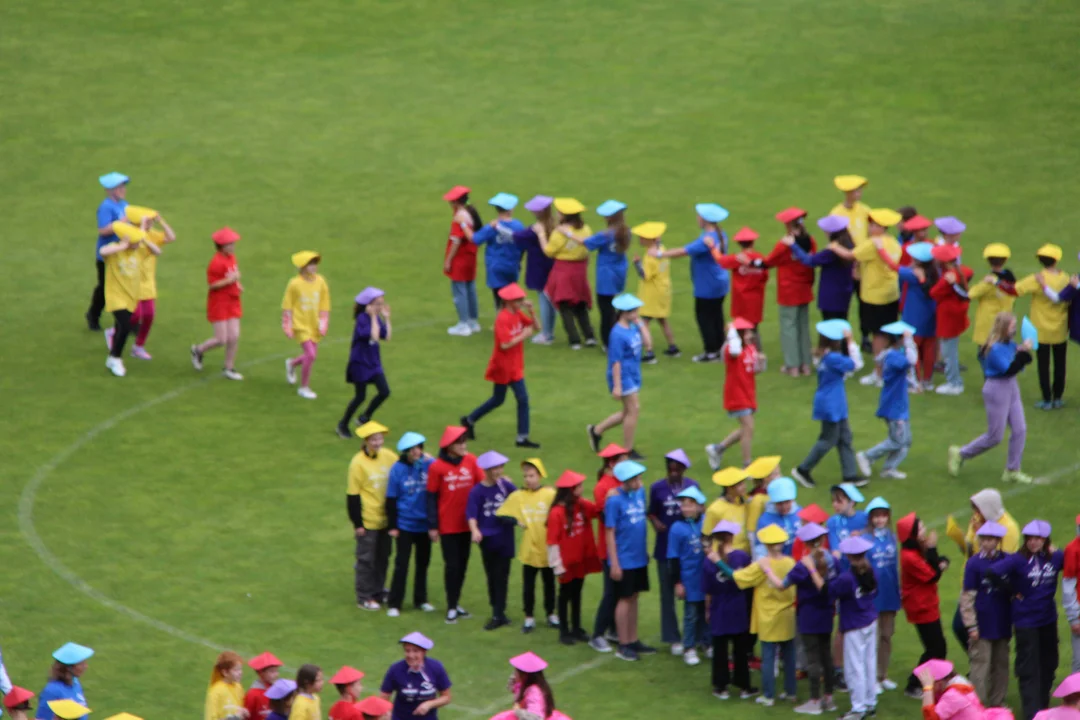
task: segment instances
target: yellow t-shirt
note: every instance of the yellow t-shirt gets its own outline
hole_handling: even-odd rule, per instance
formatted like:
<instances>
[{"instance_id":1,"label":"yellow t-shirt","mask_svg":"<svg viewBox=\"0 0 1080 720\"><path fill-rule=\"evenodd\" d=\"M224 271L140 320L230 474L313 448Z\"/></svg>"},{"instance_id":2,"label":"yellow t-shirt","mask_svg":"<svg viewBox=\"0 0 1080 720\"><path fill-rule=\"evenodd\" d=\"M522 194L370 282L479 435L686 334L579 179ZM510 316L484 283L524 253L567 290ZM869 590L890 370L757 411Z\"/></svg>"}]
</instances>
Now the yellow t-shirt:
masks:
<instances>
[{"instance_id":1,"label":"yellow t-shirt","mask_svg":"<svg viewBox=\"0 0 1080 720\"><path fill-rule=\"evenodd\" d=\"M557 260L572 261L588 260L588 250L582 242L569 238L558 230L554 230L548 240L544 251L546 255ZM591 237L593 233L588 225L584 225L583 227L574 231L576 237L584 238Z\"/></svg>"},{"instance_id":2,"label":"yellow t-shirt","mask_svg":"<svg viewBox=\"0 0 1080 720\"><path fill-rule=\"evenodd\" d=\"M321 720L321 700L319 696L315 696L304 694L297 694L294 700L289 716L289 720Z\"/></svg>"},{"instance_id":3,"label":"yellow t-shirt","mask_svg":"<svg viewBox=\"0 0 1080 720\"><path fill-rule=\"evenodd\" d=\"M156 268L158 256L152 253L144 244L140 244L140 283L137 297L138 301L156 299L157 295L156 282ZM164 250L165 238L164 233L159 230L151 230L147 232L148 239L160 249Z\"/></svg>"},{"instance_id":4,"label":"yellow t-shirt","mask_svg":"<svg viewBox=\"0 0 1080 720\"><path fill-rule=\"evenodd\" d=\"M750 565L734 572L733 578L740 588L754 588L750 632L758 634L760 639L767 642L781 642L794 639L796 622L795 604L796 592L795 585L779 591L767 582L764 572L756 562ZM768 559L775 576L782 580L796 564L791 557L783 556L776 559Z\"/></svg>"},{"instance_id":5,"label":"yellow t-shirt","mask_svg":"<svg viewBox=\"0 0 1080 720\"><path fill-rule=\"evenodd\" d=\"M1001 549L1007 553L1014 553L1019 550L1021 538L1020 533L1020 529L1014 518L1006 511L1003 516L997 522L1006 528L1006 534L1001 541ZM965 539L970 551L977 551L979 547L973 520L969 522Z\"/></svg>"},{"instance_id":6,"label":"yellow t-shirt","mask_svg":"<svg viewBox=\"0 0 1080 720\"><path fill-rule=\"evenodd\" d=\"M1011 312L1016 298L1012 295L1002 292L994 283L979 281L969 286L969 296L971 300L976 302L976 307L973 334L973 339L976 344L981 345L985 343L997 315L1002 312Z\"/></svg>"},{"instance_id":7,"label":"yellow t-shirt","mask_svg":"<svg viewBox=\"0 0 1080 720\"><path fill-rule=\"evenodd\" d=\"M210 686L207 693L204 716L205 720L223 720L227 717L237 715L244 706L244 690L240 683L219 680Z\"/></svg>"},{"instance_id":8,"label":"yellow t-shirt","mask_svg":"<svg viewBox=\"0 0 1080 720\"><path fill-rule=\"evenodd\" d=\"M873 242L867 241L856 246L853 252L860 269L860 299L864 302L875 305L886 305L899 300L898 272L888 267L880 257ZM892 235L883 235L882 240L886 254L897 263L901 258L903 249Z\"/></svg>"},{"instance_id":9,"label":"yellow t-shirt","mask_svg":"<svg viewBox=\"0 0 1080 720\"><path fill-rule=\"evenodd\" d=\"M670 260L666 258L656 258L647 254L642 260L642 269L645 277L639 279L637 294L644 304L639 311L640 315L653 318L668 318L671 313L672 289L670 274ZM664 249L662 245L657 242L656 246L660 251Z\"/></svg>"},{"instance_id":10,"label":"yellow t-shirt","mask_svg":"<svg viewBox=\"0 0 1080 720\"><path fill-rule=\"evenodd\" d=\"M361 502L362 520L365 528L371 530L383 530L389 525L385 505L389 471L398 458L397 454L383 446L373 459L363 450L355 454L349 466L347 488L347 495L359 495Z\"/></svg>"},{"instance_id":11,"label":"yellow t-shirt","mask_svg":"<svg viewBox=\"0 0 1080 720\"><path fill-rule=\"evenodd\" d=\"M1033 274L1022 279L1015 285L1018 295L1031 294L1030 317L1038 332L1038 342L1046 344L1057 344L1066 342L1068 338L1068 303L1054 303L1044 295L1041 287ZM1043 279L1047 287L1057 292L1063 290L1069 283L1070 277L1067 273L1043 271Z\"/></svg>"},{"instance_id":12,"label":"yellow t-shirt","mask_svg":"<svg viewBox=\"0 0 1080 720\"><path fill-rule=\"evenodd\" d=\"M309 340L319 342L322 337L319 331L319 313L330 311L330 295L327 283L321 274L316 274L311 282L298 274L289 281L282 303L282 310L291 310L294 339L301 344Z\"/></svg>"},{"instance_id":13,"label":"yellow t-shirt","mask_svg":"<svg viewBox=\"0 0 1080 720\"><path fill-rule=\"evenodd\" d=\"M524 528L518 550L518 559L522 564L538 568L548 568L546 537L546 521L556 493L555 488L542 486L534 490L523 488L511 493L501 507L496 512L496 516L514 517Z\"/></svg>"},{"instance_id":14,"label":"yellow t-shirt","mask_svg":"<svg viewBox=\"0 0 1080 720\"><path fill-rule=\"evenodd\" d=\"M856 244L860 244L866 241L868 236L868 220L871 209L869 206L861 202L857 202L850 210L841 203L837 205L830 211L830 215L846 216L849 220L849 233Z\"/></svg>"},{"instance_id":15,"label":"yellow t-shirt","mask_svg":"<svg viewBox=\"0 0 1080 720\"><path fill-rule=\"evenodd\" d=\"M735 504L724 498L720 498L709 505L706 511L702 527L702 532L707 535L711 535L713 529L720 521L727 520L734 522L740 526L740 533L733 538L732 545L733 549L750 552L750 544L746 534L747 520L747 506L746 502Z\"/></svg>"},{"instance_id":16,"label":"yellow t-shirt","mask_svg":"<svg viewBox=\"0 0 1080 720\"><path fill-rule=\"evenodd\" d=\"M140 286L140 259L145 247L141 244L137 247L105 256L105 310L109 312L124 310L134 312L137 306Z\"/></svg>"}]
</instances>

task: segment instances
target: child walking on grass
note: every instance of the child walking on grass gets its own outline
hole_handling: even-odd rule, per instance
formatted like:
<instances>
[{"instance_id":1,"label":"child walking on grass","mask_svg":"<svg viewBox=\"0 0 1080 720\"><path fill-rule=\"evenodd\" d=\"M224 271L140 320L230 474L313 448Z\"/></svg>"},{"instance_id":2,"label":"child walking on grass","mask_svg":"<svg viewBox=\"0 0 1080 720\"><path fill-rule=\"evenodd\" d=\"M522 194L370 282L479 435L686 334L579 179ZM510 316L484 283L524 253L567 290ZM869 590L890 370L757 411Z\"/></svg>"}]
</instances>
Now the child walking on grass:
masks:
<instances>
[{"instance_id":1,"label":"child walking on grass","mask_svg":"<svg viewBox=\"0 0 1080 720\"><path fill-rule=\"evenodd\" d=\"M724 386L724 407L730 417L738 421L739 426L718 443L708 444L705 449L711 466L715 471L721 467L724 451L736 443L740 444L743 466L749 465L753 458L754 415L757 409L756 392L756 375L762 370L764 355L757 347L760 342L753 323L743 317L737 317L728 326L727 339L720 352L726 367Z\"/></svg>"},{"instance_id":2,"label":"child walking on grass","mask_svg":"<svg viewBox=\"0 0 1080 720\"><path fill-rule=\"evenodd\" d=\"M292 263L300 272L288 283L282 303L282 330L287 337L296 341L302 347L302 355L285 361L286 379L290 385L296 384L296 367L301 366L300 386L296 394L305 399L314 399L318 396L310 387L311 371L317 355L319 342L327 334L331 303L328 285L324 277L316 271L322 257L317 252L303 251L292 255Z\"/></svg>"},{"instance_id":3,"label":"child walking on grass","mask_svg":"<svg viewBox=\"0 0 1080 720\"><path fill-rule=\"evenodd\" d=\"M902 321L882 326L882 330L890 339L890 345L880 360L883 381L876 415L886 422L888 437L870 449L856 454L856 460L861 474L865 477L872 475L872 465L881 458L886 458L881 474L881 478L904 479L907 475L897 468L906 457L912 443L908 391L908 375L911 368L916 365L918 354L914 339L915 328Z\"/></svg>"}]
</instances>

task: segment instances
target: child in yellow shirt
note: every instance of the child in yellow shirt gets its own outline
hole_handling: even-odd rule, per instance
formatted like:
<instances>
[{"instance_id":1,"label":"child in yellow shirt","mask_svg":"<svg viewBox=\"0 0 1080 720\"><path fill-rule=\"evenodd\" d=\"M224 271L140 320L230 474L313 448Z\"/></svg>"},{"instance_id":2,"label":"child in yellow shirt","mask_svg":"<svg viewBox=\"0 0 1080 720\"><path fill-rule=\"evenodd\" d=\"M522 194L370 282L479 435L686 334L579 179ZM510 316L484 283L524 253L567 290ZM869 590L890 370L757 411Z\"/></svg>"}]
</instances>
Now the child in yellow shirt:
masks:
<instances>
[{"instance_id":1,"label":"child in yellow shirt","mask_svg":"<svg viewBox=\"0 0 1080 720\"><path fill-rule=\"evenodd\" d=\"M702 527L702 533L711 536L713 530L720 521L727 520L738 525L739 531L732 537L732 548L750 553L750 544L747 534L747 528L751 527L747 521L748 502L746 496L746 481L749 476L745 470L733 467L728 467L713 474L712 478L713 482L723 488L721 497L707 507Z\"/></svg>"},{"instance_id":2,"label":"child in yellow shirt","mask_svg":"<svg viewBox=\"0 0 1080 720\"><path fill-rule=\"evenodd\" d=\"M633 227L632 232L639 237L646 252L644 260L635 256L634 265L639 277L637 296L645 303L638 312L647 327L653 319L657 320L668 343L668 348L663 353L670 357L679 357L681 352L675 343L672 329L668 319L671 313L672 290L670 274L670 261L664 257L658 257L664 250L661 240L667 226L662 222L646 222ZM655 364L657 360L654 352L650 351L643 356L642 361Z\"/></svg>"},{"instance_id":3,"label":"child in yellow shirt","mask_svg":"<svg viewBox=\"0 0 1080 720\"><path fill-rule=\"evenodd\" d=\"M968 290L969 296L976 306L973 334L973 341L980 347L985 344L994 320L1000 312L1011 312L1016 298L1016 279L1012 272L1005 267L1006 263L1011 256L1011 249L1003 243L991 243L984 248L983 257L990 265L990 273L977 283L971 283Z\"/></svg>"},{"instance_id":4,"label":"child in yellow shirt","mask_svg":"<svg viewBox=\"0 0 1080 720\"><path fill-rule=\"evenodd\" d=\"M114 327L105 331L105 339L110 352L105 366L114 376L121 377L126 376L126 369L123 364L122 353L132 327L132 319L137 309L141 278L140 264L144 251L156 256L161 250L147 237L146 228L149 223L145 219L138 227L122 221L114 221L113 230L118 239L102 247L99 251L105 266L105 310L114 313Z\"/></svg>"},{"instance_id":5,"label":"child in yellow shirt","mask_svg":"<svg viewBox=\"0 0 1080 720\"><path fill-rule=\"evenodd\" d=\"M289 720L322 720L321 709L321 699L319 695L323 687L324 681L323 674L319 666L311 664L304 664L299 668L296 678L296 695L289 716Z\"/></svg>"},{"instance_id":6,"label":"child in yellow shirt","mask_svg":"<svg viewBox=\"0 0 1080 720\"><path fill-rule=\"evenodd\" d=\"M1069 284L1070 276L1056 267L1062 256L1062 250L1058 245L1046 244L1035 253L1044 270L1019 280L1016 286L1017 295L1032 294L1030 312L1031 320L1038 332L1037 364L1042 400L1034 405L1039 409L1047 410L1062 408L1066 375L1066 354L1068 335L1068 320L1069 306L1064 303L1055 303L1048 293L1056 295ZM1051 356L1053 360L1053 380L1051 384Z\"/></svg>"},{"instance_id":7,"label":"child in yellow shirt","mask_svg":"<svg viewBox=\"0 0 1080 720\"><path fill-rule=\"evenodd\" d=\"M226 651L220 654L213 668L205 702L204 720L240 720L246 717L247 712L244 708L244 691L241 682L243 670L243 660L236 652Z\"/></svg>"},{"instance_id":8,"label":"child in yellow shirt","mask_svg":"<svg viewBox=\"0 0 1080 720\"><path fill-rule=\"evenodd\" d=\"M309 387L311 370L317 355L318 344L328 331L330 307L330 295L327 282L316 270L321 258L320 254L305 250L292 255L292 262L300 273L288 283L282 304L282 327L286 336L297 341L301 345L302 355L285 360L286 377L289 384L296 384L295 368L301 365L301 382L297 395L306 399L314 399L318 396Z\"/></svg>"},{"instance_id":9,"label":"child in yellow shirt","mask_svg":"<svg viewBox=\"0 0 1080 720\"><path fill-rule=\"evenodd\" d=\"M137 308L132 319L132 328L137 333L131 354L134 358L151 361L152 357L144 348L156 314L156 267L158 255L149 250L149 244L142 244L140 251L140 279ZM147 230L147 238L161 250L169 243L175 241L175 232L156 210L130 205L125 208L125 215L129 223L140 225L146 217L150 223L157 226Z\"/></svg>"}]
</instances>

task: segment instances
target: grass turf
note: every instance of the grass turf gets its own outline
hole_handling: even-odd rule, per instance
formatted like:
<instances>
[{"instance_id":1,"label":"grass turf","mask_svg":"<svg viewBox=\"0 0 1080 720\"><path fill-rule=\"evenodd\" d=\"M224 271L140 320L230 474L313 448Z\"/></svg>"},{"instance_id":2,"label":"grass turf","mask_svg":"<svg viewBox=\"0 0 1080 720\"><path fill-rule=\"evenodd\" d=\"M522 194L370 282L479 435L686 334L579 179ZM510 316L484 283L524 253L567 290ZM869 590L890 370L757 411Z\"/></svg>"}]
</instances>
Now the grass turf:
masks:
<instances>
[{"instance_id":1,"label":"grass turf","mask_svg":"<svg viewBox=\"0 0 1080 720\"><path fill-rule=\"evenodd\" d=\"M693 202L718 201L733 211L728 226L754 225L768 244L780 234L771 213L797 203L818 217L837 201L831 175L854 171L872 178L865 198L872 206L914 204L928 214L964 217L972 265L985 242L1008 241L1018 275L1035 269L1032 250L1047 240L1066 246L1065 268L1075 268L1068 232L1078 224L1075 119L1080 101L1072 89L1080 11L1069 1L972 3L899 0L871 4L729 1L495 4L279 2L42 2L1 6L0 174L6 197L8 282L0 290L8 341L1 352L4 458L0 471L0 639L15 682L40 690L51 650L70 638L98 649L85 683L95 713L175 718L199 712L214 651L198 641L255 652L269 647L294 667L303 662L362 667L372 691L398 650L393 641L413 628L432 635L455 683L451 718L505 707L505 657L530 647L550 659L560 707L579 719L710 711L707 663L692 670L663 655L630 667L556 642L551 631L482 633L479 619L447 629L438 617L408 613L397 621L354 609L350 534L342 501L346 464L356 448L331 433L348 391L341 383L352 295L368 283L383 286L393 307L397 335L383 351L394 395L379 416L397 435L412 428L431 436L485 398L490 333L465 340L445 336L453 311L439 266L448 217L440 192L459 181L475 186L478 201L499 190L575 195L591 206L613 196L630 204L630 220L665 219L670 247L694 236ZM181 237L159 264L160 300L149 365L131 360L125 381L106 376L101 339L81 324L91 281L91 211L101 197L93 178L115 168L133 176L129 199L162 209ZM904 482L875 481L868 490L938 523L980 487L998 484L1004 448L969 464L958 481L944 475L945 446L981 432L983 417L973 347L964 343L968 390L961 398L913 397L915 442ZM675 445L687 448L698 480L708 475L701 447L731 426L719 407L722 370L688 362L697 346L686 267L675 261L675 328L685 357L646 369L639 445L653 463ZM550 469L594 470L581 428L614 407L604 391L602 358L557 347L527 349L534 432ZM228 383L189 368L186 346L205 337L203 276L211 231L227 222L245 235L238 249L247 292L240 361L246 382ZM331 334L315 368L316 403L300 402L281 379L280 359L295 349L278 331L279 297L292 271L288 255L305 247L321 251L335 301ZM1037 514L1054 522L1059 543L1071 536L1078 462L1076 408L1043 415L1029 408L1038 387L1033 369L1021 379L1030 422L1025 470L1055 482L1006 498L1021 523ZM816 435L808 410L814 384L770 374L760 379L757 449L797 463ZM873 415L877 392L849 387L857 446L866 447L885 433ZM498 448L517 462L509 407L482 423L474 449ZM899 681L919 651L913 630L900 623L891 675ZM478 616L485 608L479 558L474 558L464 600ZM943 581L943 609L951 616L961 573L957 563ZM643 637L657 639L656 592L642 606ZM912 703L892 693L881 699L883 711L913 713ZM766 349L779 364L773 306L764 329ZM442 607L440 562L431 567L433 600ZM596 578L585 586L586 616L600 596ZM490 299L481 287L482 323L490 324ZM835 478L835 460L828 459L818 479ZM741 705L747 717L779 713ZM799 499L827 504L823 489Z\"/></svg>"}]
</instances>

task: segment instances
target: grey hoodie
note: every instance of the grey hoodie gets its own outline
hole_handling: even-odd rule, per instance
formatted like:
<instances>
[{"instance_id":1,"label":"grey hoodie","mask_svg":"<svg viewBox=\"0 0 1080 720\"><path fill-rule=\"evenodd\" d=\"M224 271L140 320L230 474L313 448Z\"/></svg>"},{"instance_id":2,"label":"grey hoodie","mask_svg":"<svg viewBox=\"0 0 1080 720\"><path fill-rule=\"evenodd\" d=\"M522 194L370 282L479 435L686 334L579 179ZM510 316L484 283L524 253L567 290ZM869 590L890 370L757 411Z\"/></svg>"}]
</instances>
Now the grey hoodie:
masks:
<instances>
[{"instance_id":1,"label":"grey hoodie","mask_svg":"<svg viewBox=\"0 0 1080 720\"><path fill-rule=\"evenodd\" d=\"M996 489L988 488L978 492L970 498L971 501L979 511L982 516L988 521L998 522L1004 516L1005 512L1001 495Z\"/></svg>"}]
</instances>

